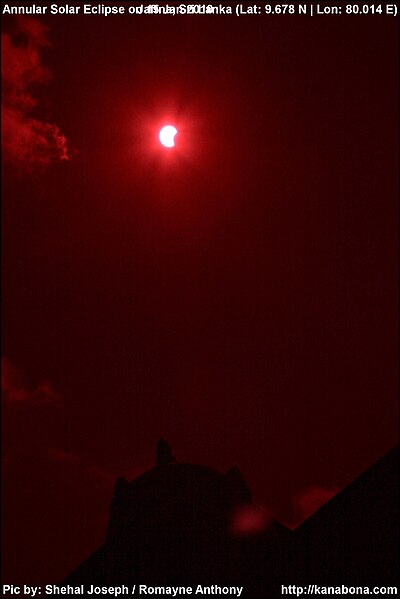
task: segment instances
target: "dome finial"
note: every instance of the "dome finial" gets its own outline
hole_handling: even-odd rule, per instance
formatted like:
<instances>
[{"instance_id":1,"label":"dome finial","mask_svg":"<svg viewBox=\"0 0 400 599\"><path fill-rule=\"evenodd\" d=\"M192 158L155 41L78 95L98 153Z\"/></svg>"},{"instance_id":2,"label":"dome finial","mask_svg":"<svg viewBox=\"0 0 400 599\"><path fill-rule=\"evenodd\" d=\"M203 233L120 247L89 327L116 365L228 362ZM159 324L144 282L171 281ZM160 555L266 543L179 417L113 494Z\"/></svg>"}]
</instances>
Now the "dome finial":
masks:
<instances>
[{"instance_id":1,"label":"dome finial","mask_svg":"<svg viewBox=\"0 0 400 599\"><path fill-rule=\"evenodd\" d=\"M176 461L176 459L173 455L169 444L165 439L161 437L158 442L157 447L157 456L156 465L158 466L167 465L171 463Z\"/></svg>"}]
</instances>

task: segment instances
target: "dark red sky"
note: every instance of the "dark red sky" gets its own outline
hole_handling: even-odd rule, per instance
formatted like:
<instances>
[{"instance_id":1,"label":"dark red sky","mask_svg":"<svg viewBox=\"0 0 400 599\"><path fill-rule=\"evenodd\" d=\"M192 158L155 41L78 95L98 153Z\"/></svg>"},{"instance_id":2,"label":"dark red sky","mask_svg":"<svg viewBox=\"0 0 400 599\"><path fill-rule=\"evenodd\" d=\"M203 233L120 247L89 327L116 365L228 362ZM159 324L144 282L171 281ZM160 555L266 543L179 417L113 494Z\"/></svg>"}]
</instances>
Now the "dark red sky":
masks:
<instances>
[{"instance_id":1,"label":"dark red sky","mask_svg":"<svg viewBox=\"0 0 400 599\"><path fill-rule=\"evenodd\" d=\"M8 134L3 173L3 209L4 501L4 572L7 582L51 582L59 580L103 541L114 478L122 474L131 478L153 464L156 440L162 435L169 440L179 460L206 464L224 470L237 463L258 500L284 523L299 521L299 506L312 506L347 484L396 444L397 256L397 22L386 16L328 17L94 17L42 18L48 29L3 17L8 54L4 58ZM163 151L156 141L159 126L169 120L180 130L176 151Z\"/></svg>"}]
</instances>

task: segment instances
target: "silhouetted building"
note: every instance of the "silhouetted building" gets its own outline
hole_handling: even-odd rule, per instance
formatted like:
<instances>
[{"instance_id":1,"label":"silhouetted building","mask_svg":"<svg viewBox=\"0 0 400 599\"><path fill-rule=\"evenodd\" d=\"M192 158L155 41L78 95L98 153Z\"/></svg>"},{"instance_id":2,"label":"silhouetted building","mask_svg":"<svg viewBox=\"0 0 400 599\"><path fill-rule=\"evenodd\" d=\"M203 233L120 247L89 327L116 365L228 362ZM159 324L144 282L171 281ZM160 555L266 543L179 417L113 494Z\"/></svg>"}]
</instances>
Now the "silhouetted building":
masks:
<instances>
[{"instance_id":1,"label":"silhouetted building","mask_svg":"<svg viewBox=\"0 0 400 599\"><path fill-rule=\"evenodd\" d=\"M293 531L270 519L247 535L233 534L232 521L251 507L251 494L238 469L233 467L226 475L204 466L177 463L167 443L161 438L157 448L156 467L130 482L123 478L117 479L110 509L110 519L105 544L64 580L63 584L119 585L124 584L175 585L219 584L244 586L242 597L275 597L281 595L281 585L304 584L336 585L396 585L398 581L397 545L398 449L391 452Z\"/></svg>"}]
</instances>

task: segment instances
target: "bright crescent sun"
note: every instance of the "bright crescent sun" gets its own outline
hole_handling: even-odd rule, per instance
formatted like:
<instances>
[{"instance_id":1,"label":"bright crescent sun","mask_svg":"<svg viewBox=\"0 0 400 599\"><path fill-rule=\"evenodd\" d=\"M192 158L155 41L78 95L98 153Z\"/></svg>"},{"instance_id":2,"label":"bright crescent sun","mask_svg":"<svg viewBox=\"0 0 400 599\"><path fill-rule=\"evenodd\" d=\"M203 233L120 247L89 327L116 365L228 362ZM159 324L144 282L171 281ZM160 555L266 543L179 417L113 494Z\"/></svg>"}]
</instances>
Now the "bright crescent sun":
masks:
<instances>
[{"instance_id":1,"label":"bright crescent sun","mask_svg":"<svg viewBox=\"0 0 400 599\"><path fill-rule=\"evenodd\" d=\"M159 139L162 145L169 148L174 147L175 143L174 138L177 133L177 129L174 126L168 125L162 128L159 133Z\"/></svg>"}]
</instances>

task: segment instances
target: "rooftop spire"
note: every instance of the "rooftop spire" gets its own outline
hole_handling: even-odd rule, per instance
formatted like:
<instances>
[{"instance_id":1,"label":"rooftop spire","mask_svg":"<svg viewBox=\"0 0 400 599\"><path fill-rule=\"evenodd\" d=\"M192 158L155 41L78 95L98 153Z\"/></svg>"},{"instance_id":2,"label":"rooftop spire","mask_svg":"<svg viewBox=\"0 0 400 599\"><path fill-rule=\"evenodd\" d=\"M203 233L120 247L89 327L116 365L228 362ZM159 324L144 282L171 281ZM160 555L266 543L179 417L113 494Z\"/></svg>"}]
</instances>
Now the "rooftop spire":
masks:
<instances>
[{"instance_id":1,"label":"rooftop spire","mask_svg":"<svg viewBox=\"0 0 400 599\"><path fill-rule=\"evenodd\" d=\"M167 465L171 463L176 461L176 459L173 455L169 444L165 439L161 437L158 442L157 447L157 456L156 465L158 466Z\"/></svg>"}]
</instances>

